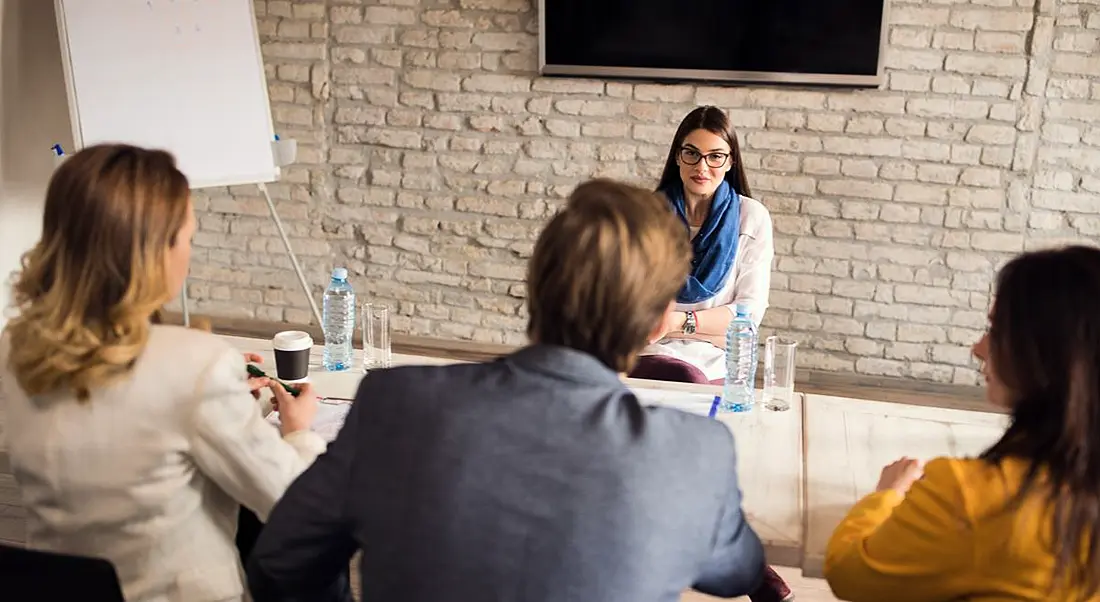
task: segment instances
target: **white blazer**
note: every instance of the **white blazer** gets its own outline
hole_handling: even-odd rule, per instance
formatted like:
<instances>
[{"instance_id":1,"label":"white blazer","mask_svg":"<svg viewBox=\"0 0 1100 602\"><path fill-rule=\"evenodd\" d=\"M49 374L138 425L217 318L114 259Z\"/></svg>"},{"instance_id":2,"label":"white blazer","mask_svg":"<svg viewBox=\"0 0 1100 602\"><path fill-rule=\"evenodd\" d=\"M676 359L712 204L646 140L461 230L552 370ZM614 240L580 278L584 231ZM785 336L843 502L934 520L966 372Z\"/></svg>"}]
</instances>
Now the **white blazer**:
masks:
<instances>
[{"instance_id":1,"label":"white blazer","mask_svg":"<svg viewBox=\"0 0 1100 602\"><path fill-rule=\"evenodd\" d=\"M740 229L737 250L732 270L727 275L721 288L713 298L694 304L677 304L676 311L696 311L724 306L735 316L735 305L746 304L755 323L759 326L768 307L774 250L772 220L766 207L754 199L741 196ZM666 338L646 348L641 355L665 355L675 357L692 364L701 369L709 380L722 379L726 373L724 335L710 341L697 339ZM692 238L698 233L692 229Z\"/></svg>"},{"instance_id":2,"label":"white blazer","mask_svg":"<svg viewBox=\"0 0 1100 602\"><path fill-rule=\"evenodd\" d=\"M0 376L12 470L28 514L28 547L104 558L115 564L128 602L209 602L241 599L244 594L242 570L234 541L239 503L253 509L263 521L290 483L326 447L322 438L309 431L283 438L264 418L248 391L243 355L212 334L170 326L154 326L145 349L126 379L94 393L82 404L69 392L29 398L17 384L8 364L11 341L0 339Z\"/></svg>"}]
</instances>

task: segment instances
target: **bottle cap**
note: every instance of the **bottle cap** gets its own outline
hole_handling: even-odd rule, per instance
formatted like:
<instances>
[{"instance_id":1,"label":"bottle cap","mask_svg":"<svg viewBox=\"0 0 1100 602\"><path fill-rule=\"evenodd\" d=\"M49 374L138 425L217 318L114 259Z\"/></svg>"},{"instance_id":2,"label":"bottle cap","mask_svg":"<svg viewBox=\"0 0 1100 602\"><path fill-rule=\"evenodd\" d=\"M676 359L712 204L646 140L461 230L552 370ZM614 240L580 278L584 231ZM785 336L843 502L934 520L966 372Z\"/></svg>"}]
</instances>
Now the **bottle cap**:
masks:
<instances>
[{"instance_id":1,"label":"bottle cap","mask_svg":"<svg viewBox=\"0 0 1100 602\"><path fill-rule=\"evenodd\" d=\"M342 267L338 267L333 270L332 274L332 278L336 280L347 280L348 272L346 268Z\"/></svg>"},{"instance_id":2,"label":"bottle cap","mask_svg":"<svg viewBox=\"0 0 1100 602\"><path fill-rule=\"evenodd\" d=\"M746 304L735 304L735 310L736 316L741 317L749 317L751 313L749 306Z\"/></svg>"}]
</instances>

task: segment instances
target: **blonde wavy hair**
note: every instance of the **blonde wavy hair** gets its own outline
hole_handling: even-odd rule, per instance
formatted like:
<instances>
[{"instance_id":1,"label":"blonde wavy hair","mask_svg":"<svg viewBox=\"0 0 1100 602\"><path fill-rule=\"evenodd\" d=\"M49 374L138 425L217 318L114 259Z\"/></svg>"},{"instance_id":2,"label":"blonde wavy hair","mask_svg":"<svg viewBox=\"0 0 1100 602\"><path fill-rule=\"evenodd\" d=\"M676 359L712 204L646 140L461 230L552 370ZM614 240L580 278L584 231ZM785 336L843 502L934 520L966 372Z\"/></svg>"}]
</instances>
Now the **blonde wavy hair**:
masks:
<instances>
[{"instance_id":1,"label":"blonde wavy hair","mask_svg":"<svg viewBox=\"0 0 1100 602\"><path fill-rule=\"evenodd\" d=\"M190 186L170 153L117 144L90 146L72 156L56 170L47 188L42 235L37 245L22 257L22 270L14 277L13 294L17 314L5 328L10 344L9 367L28 396L69 390L84 402L91 390L111 383L128 372L144 348L149 335L151 316L171 298L167 279L167 256L187 218Z\"/></svg>"}]
</instances>

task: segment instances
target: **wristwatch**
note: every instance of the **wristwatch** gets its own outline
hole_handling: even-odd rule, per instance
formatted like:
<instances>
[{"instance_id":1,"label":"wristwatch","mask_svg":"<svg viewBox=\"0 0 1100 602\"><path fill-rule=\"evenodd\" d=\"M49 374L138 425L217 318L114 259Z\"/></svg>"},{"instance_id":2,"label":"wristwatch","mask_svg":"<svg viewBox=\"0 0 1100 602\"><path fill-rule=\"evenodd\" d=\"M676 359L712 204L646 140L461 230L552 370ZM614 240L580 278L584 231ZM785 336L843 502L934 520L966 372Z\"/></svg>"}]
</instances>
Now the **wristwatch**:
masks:
<instances>
[{"instance_id":1,"label":"wristwatch","mask_svg":"<svg viewBox=\"0 0 1100 602\"><path fill-rule=\"evenodd\" d=\"M683 334L693 335L696 333L697 327L696 313L693 311L686 312L686 318L682 330Z\"/></svg>"}]
</instances>

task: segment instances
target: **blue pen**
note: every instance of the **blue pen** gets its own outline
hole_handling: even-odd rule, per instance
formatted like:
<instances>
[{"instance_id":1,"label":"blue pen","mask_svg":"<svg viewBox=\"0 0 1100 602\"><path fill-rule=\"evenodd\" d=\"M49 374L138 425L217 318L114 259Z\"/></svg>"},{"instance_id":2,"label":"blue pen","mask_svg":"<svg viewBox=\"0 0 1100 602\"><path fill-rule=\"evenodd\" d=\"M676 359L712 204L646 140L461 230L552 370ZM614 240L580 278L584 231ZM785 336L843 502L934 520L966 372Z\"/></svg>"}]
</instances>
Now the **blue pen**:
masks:
<instances>
[{"instance_id":1,"label":"blue pen","mask_svg":"<svg viewBox=\"0 0 1100 602\"><path fill-rule=\"evenodd\" d=\"M713 400L708 414L708 418L715 418L721 399L721 395L716 395Z\"/></svg>"}]
</instances>

